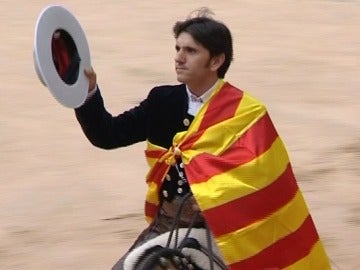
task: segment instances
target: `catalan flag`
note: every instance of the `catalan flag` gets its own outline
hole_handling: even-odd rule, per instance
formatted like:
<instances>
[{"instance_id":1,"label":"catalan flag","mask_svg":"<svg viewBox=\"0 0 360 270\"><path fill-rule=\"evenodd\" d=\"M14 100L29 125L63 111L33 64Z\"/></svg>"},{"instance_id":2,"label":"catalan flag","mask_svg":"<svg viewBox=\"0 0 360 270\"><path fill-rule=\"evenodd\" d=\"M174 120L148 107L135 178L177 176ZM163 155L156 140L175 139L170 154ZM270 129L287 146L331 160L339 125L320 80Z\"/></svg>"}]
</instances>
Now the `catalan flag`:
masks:
<instances>
[{"instance_id":1,"label":"catalan flag","mask_svg":"<svg viewBox=\"0 0 360 270\"><path fill-rule=\"evenodd\" d=\"M286 269L303 270L325 270L330 269L329 261L305 201L295 179L285 147L274 126L264 105L246 93L221 80L209 100L205 103L187 131L177 133L173 140L173 146L169 149L165 149L148 142L146 156L150 166L150 170L147 176L148 189L145 208L146 217L150 221L156 213L159 203L159 190L163 179L177 156L181 156L191 190L203 213L229 269L234 270Z\"/></svg>"}]
</instances>

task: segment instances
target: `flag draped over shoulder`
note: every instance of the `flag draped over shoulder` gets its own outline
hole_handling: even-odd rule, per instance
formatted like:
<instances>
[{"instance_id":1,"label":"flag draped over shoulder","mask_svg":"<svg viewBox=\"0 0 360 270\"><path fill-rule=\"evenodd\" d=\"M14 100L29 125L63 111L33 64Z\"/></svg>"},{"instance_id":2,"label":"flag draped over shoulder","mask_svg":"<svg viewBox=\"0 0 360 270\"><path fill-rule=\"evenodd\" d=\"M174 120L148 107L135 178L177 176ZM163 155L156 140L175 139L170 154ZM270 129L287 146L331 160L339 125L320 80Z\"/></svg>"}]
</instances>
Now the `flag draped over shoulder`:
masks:
<instances>
[{"instance_id":1,"label":"flag draped over shoulder","mask_svg":"<svg viewBox=\"0 0 360 270\"><path fill-rule=\"evenodd\" d=\"M296 182L286 150L268 114L264 105L244 92L221 80L208 102L204 104L187 131L177 133L173 140L173 146L169 149L165 149L148 142L146 156L150 166L147 181L149 187L146 199L145 214L150 222L155 215L159 204L159 190L163 179L178 155L182 158L186 175L193 194L209 226L229 269L234 270L268 269L325 270L330 268L327 256L303 197Z\"/></svg>"}]
</instances>

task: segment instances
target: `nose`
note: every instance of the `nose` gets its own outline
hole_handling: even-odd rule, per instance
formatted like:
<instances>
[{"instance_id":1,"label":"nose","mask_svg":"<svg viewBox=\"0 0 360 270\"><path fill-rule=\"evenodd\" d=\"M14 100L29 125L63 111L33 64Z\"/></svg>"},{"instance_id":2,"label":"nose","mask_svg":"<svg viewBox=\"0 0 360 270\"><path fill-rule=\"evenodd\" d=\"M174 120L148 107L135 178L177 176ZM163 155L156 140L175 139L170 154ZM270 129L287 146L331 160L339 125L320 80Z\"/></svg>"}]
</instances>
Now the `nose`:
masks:
<instances>
[{"instance_id":1,"label":"nose","mask_svg":"<svg viewBox=\"0 0 360 270\"><path fill-rule=\"evenodd\" d=\"M175 55L175 59L174 57L175 62L180 63L184 63L184 55L181 49L177 51Z\"/></svg>"}]
</instances>

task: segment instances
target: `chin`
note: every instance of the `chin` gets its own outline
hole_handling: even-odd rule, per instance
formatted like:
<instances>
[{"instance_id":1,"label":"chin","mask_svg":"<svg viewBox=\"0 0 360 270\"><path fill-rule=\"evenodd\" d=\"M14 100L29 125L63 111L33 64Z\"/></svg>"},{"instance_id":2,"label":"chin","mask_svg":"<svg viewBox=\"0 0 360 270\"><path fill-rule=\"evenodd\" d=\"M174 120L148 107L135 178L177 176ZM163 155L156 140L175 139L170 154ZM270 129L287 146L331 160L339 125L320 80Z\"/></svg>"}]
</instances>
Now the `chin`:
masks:
<instances>
[{"instance_id":1,"label":"chin","mask_svg":"<svg viewBox=\"0 0 360 270\"><path fill-rule=\"evenodd\" d=\"M177 76L177 81L181 83L185 83L186 85L187 80L181 76Z\"/></svg>"}]
</instances>

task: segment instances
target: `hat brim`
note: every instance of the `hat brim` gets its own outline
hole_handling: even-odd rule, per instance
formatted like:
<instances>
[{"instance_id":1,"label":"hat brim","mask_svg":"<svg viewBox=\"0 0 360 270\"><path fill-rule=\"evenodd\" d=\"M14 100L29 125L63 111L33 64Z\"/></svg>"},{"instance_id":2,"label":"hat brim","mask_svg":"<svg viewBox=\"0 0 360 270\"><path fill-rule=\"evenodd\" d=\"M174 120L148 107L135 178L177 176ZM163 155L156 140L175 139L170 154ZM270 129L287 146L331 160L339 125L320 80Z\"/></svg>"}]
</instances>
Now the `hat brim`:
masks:
<instances>
[{"instance_id":1,"label":"hat brim","mask_svg":"<svg viewBox=\"0 0 360 270\"><path fill-rule=\"evenodd\" d=\"M35 69L41 82L47 87L58 102L67 107L72 108L80 107L86 100L88 93L89 82L84 73L84 69L91 67L90 53L89 48L85 34L80 24L77 20L68 10L61 6L56 5L52 5L45 8L40 14L37 20L35 29L34 50L34 59ZM74 42L80 59L78 76L74 83L70 84L66 83L60 76L54 63L52 49L52 41L54 33L59 30L65 31L70 35Z\"/></svg>"}]
</instances>

